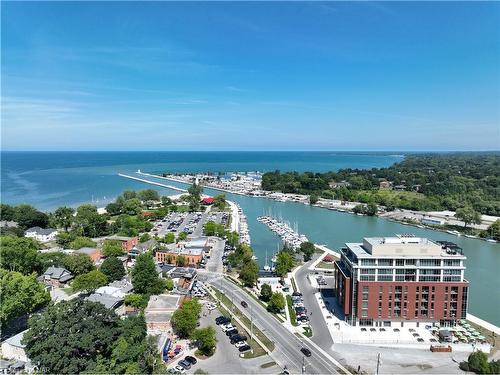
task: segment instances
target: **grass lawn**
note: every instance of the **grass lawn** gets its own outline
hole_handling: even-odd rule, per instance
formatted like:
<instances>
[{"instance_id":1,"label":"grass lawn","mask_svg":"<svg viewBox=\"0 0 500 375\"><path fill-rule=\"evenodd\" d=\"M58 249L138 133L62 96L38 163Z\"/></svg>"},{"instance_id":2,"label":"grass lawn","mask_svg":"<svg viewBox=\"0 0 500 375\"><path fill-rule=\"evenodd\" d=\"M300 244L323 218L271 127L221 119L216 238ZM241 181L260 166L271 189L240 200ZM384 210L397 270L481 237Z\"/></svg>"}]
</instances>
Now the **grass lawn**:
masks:
<instances>
[{"instance_id":1,"label":"grass lawn","mask_svg":"<svg viewBox=\"0 0 500 375\"><path fill-rule=\"evenodd\" d=\"M294 326L297 326L296 314L293 308L293 303L292 299L290 295L287 295L286 297L288 310L289 312L291 324Z\"/></svg>"},{"instance_id":2,"label":"grass lawn","mask_svg":"<svg viewBox=\"0 0 500 375\"><path fill-rule=\"evenodd\" d=\"M303 328L304 330L303 334L307 337L312 337L313 333L312 334L312 329L309 327L305 327Z\"/></svg>"},{"instance_id":3,"label":"grass lawn","mask_svg":"<svg viewBox=\"0 0 500 375\"><path fill-rule=\"evenodd\" d=\"M67 295L71 295L75 293L74 292L72 288L73 287L65 287L67 288L63 288L63 290Z\"/></svg>"},{"instance_id":4,"label":"grass lawn","mask_svg":"<svg viewBox=\"0 0 500 375\"><path fill-rule=\"evenodd\" d=\"M322 261L318 263L316 267L317 268L334 269L335 267L333 262L326 262Z\"/></svg>"},{"instance_id":5,"label":"grass lawn","mask_svg":"<svg viewBox=\"0 0 500 375\"><path fill-rule=\"evenodd\" d=\"M238 307L234 305L228 297L215 288L213 289L218 299L222 302L228 307L232 309L233 314L239 319L248 327L251 328L251 321L240 311ZM270 351L274 350L274 343L267 337L253 324L253 333ZM265 354L265 350L255 343L255 347L259 347L262 351L263 354ZM256 357L257 350L254 348L254 352L252 357ZM247 358L252 358L249 356L246 354L251 355L251 353L247 352L244 357ZM242 330L247 330L242 328L241 326ZM225 315L225 314L221 311Z\"/></svg>"},{"instance_id":6,"label":"grass lawn","mask_svg":"<svg viewBox=\"0 0 500 375\"><path fill-rule=\"evenodd\" d=\"M296 291L297 293L297 288L294 278L292 277L291 279L292 287L295 293Z\"/></svg>"},{"instance_id":7,"label":"grass lawn","mask_svg":"<svg viewBox=\"0 0 500 375\"><path fill-rule=\"evenodd\" d=\"M496 335L492 332L468 320L467 322L475 329L479 332L485 337L487 342L490 343L491 347L491 353L489 354L494 354L499 350L500 344L500 336Z\"/></svg>"},{"instance_id":8,"label":"grass lawn","mask_svg":"<svg viewBox=\"0 0 500 375\"><path fill-rule=\"evenodd\" d=\"M272 361L271 362L265 363L260 366L262 368L267 368L272 367L276 365L276 362Z\"/></svg>"}]
</instances>

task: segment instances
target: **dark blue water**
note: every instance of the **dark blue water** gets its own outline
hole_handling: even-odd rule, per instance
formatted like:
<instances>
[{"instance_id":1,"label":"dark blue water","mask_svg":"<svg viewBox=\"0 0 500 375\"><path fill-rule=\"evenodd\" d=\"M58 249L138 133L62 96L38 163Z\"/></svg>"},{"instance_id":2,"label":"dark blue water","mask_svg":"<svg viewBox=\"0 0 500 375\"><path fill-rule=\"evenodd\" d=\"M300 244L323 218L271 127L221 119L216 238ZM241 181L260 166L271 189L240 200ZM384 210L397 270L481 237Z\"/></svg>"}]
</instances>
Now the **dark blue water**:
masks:
<instances>
[{"instance_id":1,"label":"dark blue water","mask_svg":"<svg viewBox=\"0 0 500 375\"><path fill-rule=\"evenodd\" d=\"M116 175L120 172L129 173L139 170L153 172L198 172L211 171L215 172L291 170L302 171L326 171L349 167L356 168L367 168L388 166L403 159L401 155L394 155L379 153L294 152L1 152L1 185L2 202L15 204L22 203L30 203L42 209L53 209L62 205L76 205L87 202L93 202L99 206L104 205L126 189L140 189L145 187L142 183L124 179Z\"/></svg>"},{"instance_id":2,"label":"dark blue water","mask_svg":"<svg viewBox=\"0 0 500 375\"><path fill-rule=\"evenodd\" d=\"M402 156L378 153L290 152L78 152L29 153L1 152L1 202L15 204L23 202L32 204L42 209L52 209L62 205L76 205L86 202L92 202L99 206L103 206L126 189L154 188L164 195L178 193L173 191L116 176L118 172L132 173L139 169L146 172L159 173L163 172L240 171L267 171L274 170L321 171L336 170L340 168L367 168L388 166L395 162L402 160ZM297 224L299 232L305 234L312 241L337 249L346 242L361 242L363 237L393 235L397 233L411 233L437 240L450 240L462 247L467 258L466 278L470 281L470 312L496 325L500 325L500 299L487 297L500 286L497 267L500 263L500 245L403 225L374 217L364 217L322 209L301 204L227 194L228 198L240 204L247 216L252 240L252 246L262 266L265 261L266 251L270 258L280 245L279 239L262 224L256 221L257 216L270 212L282 217L293 225ZM181 184L168 182L168 184L187 187ZM206 189L209 194L220 193Z\"/></svg>"}]
</instances>

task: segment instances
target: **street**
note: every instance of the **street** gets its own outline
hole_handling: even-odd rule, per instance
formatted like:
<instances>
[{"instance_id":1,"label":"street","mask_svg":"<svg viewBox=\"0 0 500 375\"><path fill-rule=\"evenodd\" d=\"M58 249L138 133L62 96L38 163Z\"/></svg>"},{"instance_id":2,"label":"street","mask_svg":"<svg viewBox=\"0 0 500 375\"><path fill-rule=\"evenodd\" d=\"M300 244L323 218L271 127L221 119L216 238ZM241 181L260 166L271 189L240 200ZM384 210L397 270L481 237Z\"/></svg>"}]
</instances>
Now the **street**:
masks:
<instances>
[{"instance_id":1,"label":"street","mask_svg":"<svg viewBox=\"0 0 500 375\"><path fill-rule=\"evenodd\" d=\"M304 361L305 373L312 374L329 374L336 373L335 365L321 354L317 352L315 348L302 340L291 332L278 321L258 303L245 292L233 284L222 277L218 277L212 274L212 277L205 273L210 284L221 291L237 305L243 300L248 303L248 308L241 308L241 311L271 340L275 343L275 348L270 355L281 367L286 366L291 373L302 373L302 361ZM312 352L312 357L304 357L300 350L303 346L307 348Z\"/></svg>"}]
</instances>

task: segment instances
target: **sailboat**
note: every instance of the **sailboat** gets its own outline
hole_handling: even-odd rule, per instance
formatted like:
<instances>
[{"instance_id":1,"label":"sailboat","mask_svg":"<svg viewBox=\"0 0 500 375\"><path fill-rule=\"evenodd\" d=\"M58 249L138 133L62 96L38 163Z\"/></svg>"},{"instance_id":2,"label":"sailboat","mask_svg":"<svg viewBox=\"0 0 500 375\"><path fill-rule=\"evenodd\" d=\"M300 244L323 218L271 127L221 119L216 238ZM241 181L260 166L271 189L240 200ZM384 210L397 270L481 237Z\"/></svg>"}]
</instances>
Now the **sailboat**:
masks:
<instances>
[{"instance_id":1,"label":"sailboat","mask_svg":"<svg viewBox=\"0 0 500 375\"><path fill-rule=\"evenodd\" d=\"M266 249L265 260L265 264L263 268L265 272L266 271L267 272L271 270L271 268L268 264L267 255L267 251Z\"/></svg>"}]
</instances>

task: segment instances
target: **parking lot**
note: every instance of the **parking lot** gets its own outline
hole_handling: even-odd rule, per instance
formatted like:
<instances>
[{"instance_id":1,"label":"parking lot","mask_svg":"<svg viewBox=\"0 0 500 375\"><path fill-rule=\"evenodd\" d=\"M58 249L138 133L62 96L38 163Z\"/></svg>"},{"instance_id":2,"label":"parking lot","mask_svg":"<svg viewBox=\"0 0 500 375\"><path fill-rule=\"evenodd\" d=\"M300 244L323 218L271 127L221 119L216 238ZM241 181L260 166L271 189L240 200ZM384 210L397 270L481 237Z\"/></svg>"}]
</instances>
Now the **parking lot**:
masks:
<instances>
[{"instance_id":1,"label":"parking lot","mask_svg":"<svg viewBox=\"0 0 500 375\"><path fill-rule=\"evenodd\" d=\"M213 221L217 223L227 225L229 218L229 214L224 212L208 212L178 213L173 212L169 214L162 219L155 222L151 234L156 236L163 237L169 232L173 232L177 235L182 232L186 233L191 237L196 238L203 235L203 225L209 221Z\"/></svg>"},{"instance_id":2,"label":"parking lot","mask_svg":"<svg viewBox=\"0 0 500 375\"><path fill-rule=\"evenodd\" d=\"M222 315L217 308L216 304L204 298L207 294L204 290L204 283L197 282L193 290L193 296L197 296L203 305L200 320L200 328L211 326L215 327L217 343L215 354L208 358L197 358L197 363L191 366L192 367L184 372L187 374L192 374L197 370L202 370L209 373L228 374L248 373L269 374L275 374L279 372L279 368L275 364L265 368L260 367L264 364L269 364L273 361L269 356L265 355L259 357L247 359L241 358L239 350L222 329L222 326L216 324L216 318ZM178 364L184 357L177 359L170 367ZM194 349L190 352L185 355L193 355Z\"/></svg>"}]
</instances>

